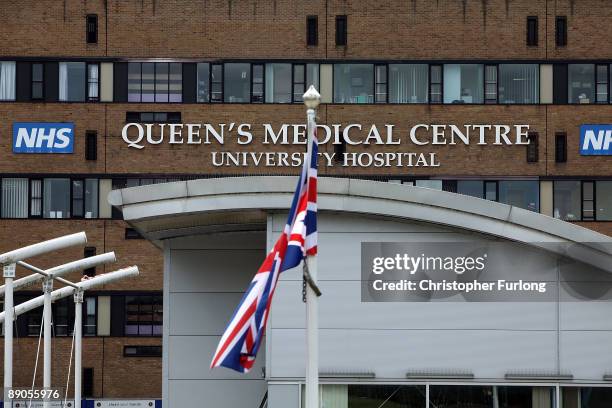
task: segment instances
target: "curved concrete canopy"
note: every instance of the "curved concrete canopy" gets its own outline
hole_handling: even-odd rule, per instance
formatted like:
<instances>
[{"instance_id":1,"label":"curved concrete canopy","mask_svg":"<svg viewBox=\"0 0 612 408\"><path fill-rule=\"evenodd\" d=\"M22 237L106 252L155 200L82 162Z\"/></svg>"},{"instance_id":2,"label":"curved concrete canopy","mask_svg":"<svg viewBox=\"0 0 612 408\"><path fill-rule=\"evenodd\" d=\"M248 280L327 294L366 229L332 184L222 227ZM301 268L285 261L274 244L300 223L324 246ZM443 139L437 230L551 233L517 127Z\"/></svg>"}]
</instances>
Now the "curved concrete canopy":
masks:
<instances>
[{"instance_id":1,"label":"curved concrete canopy","mask_svg":"<svg viewBox=\"0 0 612 408\"><path fill-rule=\"evenodd\" d=\"M319 177L319 210L362 214L431 223L476 232L540 247L612 272L612 238L588 229L538 213L508 205L463 195L430 189L390 183L353 179ZM193 180L136 187L112 191L109 195L109 202L123 210L124 219L148 239L157 240L213 231L252 230L265 230L267 211L287 210L295 187L296 177L259 176Z\"/></svg>"}]
</instances>

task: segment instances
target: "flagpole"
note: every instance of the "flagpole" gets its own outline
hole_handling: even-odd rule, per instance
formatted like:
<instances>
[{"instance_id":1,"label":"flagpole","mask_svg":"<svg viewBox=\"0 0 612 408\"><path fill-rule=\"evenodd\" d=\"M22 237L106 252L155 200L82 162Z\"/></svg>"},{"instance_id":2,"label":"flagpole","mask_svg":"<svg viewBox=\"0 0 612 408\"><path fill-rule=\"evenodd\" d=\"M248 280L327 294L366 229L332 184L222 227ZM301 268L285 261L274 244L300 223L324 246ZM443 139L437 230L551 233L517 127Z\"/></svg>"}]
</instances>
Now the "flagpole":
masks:
<instances>
[{"instance_id":1,"label":"flagpole","mask_svg":"<svg viewBox=\"0 0 612 408\"><path fill-rule=\"evenodd\" d=\"M312 256L307 256L304 261L304 274L306 282L306 353L305 380L305 408L319 408L319 380L318 357L318 297L320 294L316 285L317 279L317 258L315 254ZM316 125L316 109L320 101L320 95L312 85L302 97L307 108L307 158L311 158L312 141Z\"/></svg>"}]
</instances>

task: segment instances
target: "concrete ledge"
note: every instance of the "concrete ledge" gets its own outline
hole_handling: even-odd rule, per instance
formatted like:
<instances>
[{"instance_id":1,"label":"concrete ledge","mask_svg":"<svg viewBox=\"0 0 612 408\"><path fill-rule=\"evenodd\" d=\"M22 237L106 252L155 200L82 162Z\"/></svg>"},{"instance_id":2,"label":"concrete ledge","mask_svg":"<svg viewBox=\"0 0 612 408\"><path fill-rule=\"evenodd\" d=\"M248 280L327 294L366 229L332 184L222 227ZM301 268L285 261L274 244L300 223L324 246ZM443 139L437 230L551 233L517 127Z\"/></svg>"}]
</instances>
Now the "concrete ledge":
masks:
<instances>
[{"instance_id":1,"label":"concrete ledge","mask_svg":"<svg viewBox=\"0 0 612 408\"><path fill-rule=\"evenodd\" d=\"M443 191L392 183L353 179L319 177L319 210L364 214L433 223L530 244L580 260L612 272L612 238L588 229L538 213L496 202ZM287 210L297 181L297 177L275 176L259 176L193 180L144 186L112 191L109 196L109 202L123 210L125 220L150 239L168 238L192 234L197 230L198 216L231 212L260 211L262 215L267 211ZM193 216L194 222L189 228L182 228L172 221L179 216ZM156 220L154 229L148 228L153 223L147 221ZM266 222L262 219L253 221Z\"/></svg>"}]
</instances>

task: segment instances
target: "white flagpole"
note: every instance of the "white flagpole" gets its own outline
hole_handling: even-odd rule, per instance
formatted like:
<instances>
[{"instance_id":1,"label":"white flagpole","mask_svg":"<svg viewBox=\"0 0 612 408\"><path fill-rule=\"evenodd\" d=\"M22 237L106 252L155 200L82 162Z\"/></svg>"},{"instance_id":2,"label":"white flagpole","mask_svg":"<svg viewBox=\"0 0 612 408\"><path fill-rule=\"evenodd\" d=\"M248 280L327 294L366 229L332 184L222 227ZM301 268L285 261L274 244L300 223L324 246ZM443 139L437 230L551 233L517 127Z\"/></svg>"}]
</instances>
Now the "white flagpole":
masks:
<instances>
[{"instance_id":1,"label":"white flagpole","mask_svg":"<svg viewBox=\"0 0 612 408\"><path fill-rule=\"evenodd\" d=\"M306 287L306 345L305 402L305 408L319 408L319 387L318 352L318 296L320 293L315 292L317 275L317 256L308 256L305 260L305 276L309 278ZM315 119L316 114L315 110L319 104L320 100L320 95L312 85L303 96L304 102L307 107L307 157L311 158L312 142L313 136L316 124Z\"/></svg>"}]
</instances>

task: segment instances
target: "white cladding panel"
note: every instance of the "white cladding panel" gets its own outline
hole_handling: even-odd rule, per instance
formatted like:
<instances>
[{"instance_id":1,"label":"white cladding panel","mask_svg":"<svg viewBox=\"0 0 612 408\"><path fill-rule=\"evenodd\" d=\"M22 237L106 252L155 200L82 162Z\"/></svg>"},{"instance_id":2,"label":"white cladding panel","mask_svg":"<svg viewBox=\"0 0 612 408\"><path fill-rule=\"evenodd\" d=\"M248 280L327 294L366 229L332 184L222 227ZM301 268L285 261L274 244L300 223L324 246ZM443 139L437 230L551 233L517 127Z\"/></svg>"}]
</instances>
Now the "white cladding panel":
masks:
<instances>
[{"instance_id":1,"label":"white cladding panel","mask_svg":"<svg viewBox=\"0 0 612 408\"><path fill-rule=\"evenodd\" d=\"M409 370L457 370L473 372L482 381L502 379L507 372L555 372L558 368L580 380L601 381L603 374L612 370L612 302L530 302L506 302L362 303L360 287L361 242L447 242L491 239L483 235L419 222L401 222L344 214L322 213L319 218L319 277L323 296L320 300L320 371L353 372L375 372L377 381L402 381ZM268 386L261 376L263 365L269 381L292 381L304 375L304 305L301 301L301 267L282 274L275 296L266 340L260 351L256 365L250 374L243 376L225 369L209 370L209 364L218 340L246 287L261 263L285 222L285 214L275 214L268 224L269 236L262 232L220 234L180 238L168 241L166 255L166 301L164 353L168 368L165 378L169 407L187 406L189 401L206 401L208 406L228 407L257 406ZM298 386L273 382L269 386L269 407L295 407L300 393ZM534 274L541 278L554 278L556 273L547 254L539 258L530 258ZM575 280L608 279L585 267ZM508 265L517 265L520 257L514 253L507 256ZM515 250L520 254L520 243Z\"/></svg>"}]
</instances>

